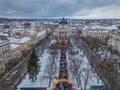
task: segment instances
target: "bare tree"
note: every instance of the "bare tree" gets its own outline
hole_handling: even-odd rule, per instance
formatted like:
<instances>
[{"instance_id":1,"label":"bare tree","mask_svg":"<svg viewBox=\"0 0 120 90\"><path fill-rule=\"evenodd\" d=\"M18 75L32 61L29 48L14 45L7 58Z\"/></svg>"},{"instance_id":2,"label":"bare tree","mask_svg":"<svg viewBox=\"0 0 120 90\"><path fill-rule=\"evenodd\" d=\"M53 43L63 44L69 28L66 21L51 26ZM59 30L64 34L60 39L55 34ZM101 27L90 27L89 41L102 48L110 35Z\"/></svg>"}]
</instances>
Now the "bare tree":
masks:
<instances>
[{"instance_id":1,"label":"bare tree","mask_svg":"<svg viewBox=\"0 0 120 90\"><path fill-rule=\"evenodd\" d=\"M89 64L87 63L86 62L86 66L82 58L80 59L79 57L75 57L73 56L70 60L69 68L72 79L76 81L75 82L78 84L76 85L82 89L80 90L86 90L86 88L88 84L88 83L92 76L92 72Z\"/></svg>"},{"instance_id":2,"label":"bare tree","mask_svg":"<svg viewBox=\"0 0 120 90\"><path fill-rule=\"evenodd\" d=\"M69 68L71 73L73 79L74 78L76 80L77 84L77 86L82 88L81 79L80 81L81 75L81 65L83 61L82 62L82 58L81 60L78 58L72 58L70 64Z\"/></svg>"},{"instance_id":3,"label":"bare tree","mask_svg":"<svg viewBox=\"0 0 120 90\"><path fill-rule=\"evenodd\" d=\"M50 87L52 79L53 78L56 76L57 69L57 65L55 59L56 58L54 58L51 56L50 56L45 68L44 73L42 78L44 79L42 80L47 80L49 82L48 85Z\"/></svg>"},{"instance_id":4,"label":"bare tree","mask_svg":"<svg viewBox=\"0 0 120 90\"><path fill-rule=\"evenodd\" d=\"M86 90L88 84L90 79L91 79L92 75L92 72L90 68L88 66L87 68L83 68L82 76L82 80L80 81L83 81L83 90Z\"/></svg>"}]
</instances>

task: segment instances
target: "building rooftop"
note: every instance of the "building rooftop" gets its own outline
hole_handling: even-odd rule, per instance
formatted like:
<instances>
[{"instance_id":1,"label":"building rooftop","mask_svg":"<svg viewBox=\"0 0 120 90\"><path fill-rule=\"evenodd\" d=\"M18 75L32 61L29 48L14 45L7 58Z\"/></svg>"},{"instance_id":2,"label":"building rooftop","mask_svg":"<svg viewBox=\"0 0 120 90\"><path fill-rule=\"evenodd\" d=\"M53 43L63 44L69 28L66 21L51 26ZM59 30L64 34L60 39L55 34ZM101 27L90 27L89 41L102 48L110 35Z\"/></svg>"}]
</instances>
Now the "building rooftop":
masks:
<instances>
[{"instance_id":1,"label":"building rooftop","mask_svg":"<svg viewBox=\"0 0 120 90\"><path fill-rule=\"evenodd\" d=\"M64 25L68 24L68 23L64 17L63 18L59 23L59 24Z\"/></svg>"},{"instance_id":2,"label":"building rooftop","mask_svg":"<svg viewBox=\"0 0 120 90\"><path fill-rule=\"evenodd\" d=\"M28 22L26 22L25 21L24 26L28 25L26 26L32 25Z\"/></svg>"},{"instance_id":3,"label":"building rooftop","mask_svg":"<svg viewBox=\"0 0 120 90\"><path fill-rule=\"evenodd\" d=\"M11 43L18 43L19 44L24 43L29 41L31 39L29 37L17 38L10 38L9 36L8 40L9 39Z\"/></svg>"},{"instance_id":4,"label":"building rooftop","mask_svg":"<svg viewBox=\"0 0 120 90\"><path fill-rule=\"evenodd\" d=\"M102 29L106 30L104 29L109 30L115 30L113 29L117 30L119 28L115 25L107 26L93 25L91 26L86 26L83 28L88 29Z\"/></svg>"},{"instance_id":5,"label":"building rooftop","mask_svg":"<svg viewBox=\"0 0 120 90\"><path fill-rule=\"evenodd\" d=\"M45 31L41 31L43 32L39 32L37 35L37 37L39 37L43 34L47 32Z\"/></svg>"},{"instance_id":6,"label":"building rooftop","mask_svg":"<svg viewBox=\"0 0 120 90\"><path fill-rule=\"evenodd\" d=\"M87 31L92 32L109 32L109 30L103 29L87 29Z\"/></svg>"}]
</instances>

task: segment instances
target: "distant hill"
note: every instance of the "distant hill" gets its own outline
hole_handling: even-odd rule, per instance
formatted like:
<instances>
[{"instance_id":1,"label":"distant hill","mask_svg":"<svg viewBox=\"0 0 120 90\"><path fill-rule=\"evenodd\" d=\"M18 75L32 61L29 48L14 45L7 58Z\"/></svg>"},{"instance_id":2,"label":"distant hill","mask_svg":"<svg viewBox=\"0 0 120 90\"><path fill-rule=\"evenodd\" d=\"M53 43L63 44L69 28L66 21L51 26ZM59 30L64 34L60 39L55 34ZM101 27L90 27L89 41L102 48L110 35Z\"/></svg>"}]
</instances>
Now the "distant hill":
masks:
<instances>
[{"instance_id":1,"label":"distant hill","mask_svg":"<svg viewBox=\"0 0 120 90\"><path fill-rule=\"evenodd\" d=\"M0 18L0 23L10 22L15 21L34 21L47 22L57 21L61 21L62 18L54 19L21 19L7 18ZM79 21L87 21L92 22L96 21L101 22L109 22L116 21L120 21L120 19L72 19L66 18L67 21L74 21L72 22Z\"/></svg>"},{"instance_id":2,"label":"distant hill","mask_svg":"<svg viewBox=\"0 0 120 90\"><path fill-rule=\"evenodd\" d=\"M0 22L10 22L10 19L4 18L0 18Z\"/></svg>"}]
</instances>

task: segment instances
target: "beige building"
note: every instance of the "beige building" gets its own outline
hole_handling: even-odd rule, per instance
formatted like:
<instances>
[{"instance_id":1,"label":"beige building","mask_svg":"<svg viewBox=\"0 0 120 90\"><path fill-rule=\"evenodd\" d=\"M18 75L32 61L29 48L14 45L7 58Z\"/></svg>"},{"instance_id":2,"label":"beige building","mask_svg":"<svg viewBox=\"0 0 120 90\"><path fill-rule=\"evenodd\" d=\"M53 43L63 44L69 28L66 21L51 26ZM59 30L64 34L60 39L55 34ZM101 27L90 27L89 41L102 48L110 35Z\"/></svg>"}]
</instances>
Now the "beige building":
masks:
<instances>
[{"instance_id":1,"label":"beige building","mask_svg":"<svg viewBox=\"0 0 120 90\"><path fill-rule=\"evenodd\" d=\"M27 37L31 38L32 43L33 45L37 43L37 32L32 28L27 31L23 31L25 30L20 28L18 29L14 29L15 31L14 38L21 39L27 36Z\"/></svg>"},{"instance_id":2,"label":"beige building","mask_svg":"<svg viewBox=\"0 0 120 90\"><path fill-rule=\"evenodd\" d=\"M117 30L117 26L115 25L104 26L98 25L94 24L96 25L86 26L83 28L82 33L84 37L89 36L93 37L94 38L99 38L101 40L105 40L109 38L109 33L113 30Z\"/></svg>"},{"instance_id":3,"label":"beige building","mask_svg":"<svg viewBox=\"0 0 120 90\"><path fill-rule=\"evenodd\" d=\"M14 38L7 38L9 39L11 44L16 44L21 46L20 50L21 49L23 51L27 51L31 49L32 45L32 43L31 38L27 37L24 37L20 38L16 38L18 39Z\"/></svg>"},{"instance_id":4,"label":"beige building","mask_svg":"<svg viewBox=\"0 0 120 90\"><path fill-rule=\"evenodd\" d=\"M108 38L109 36L109 31L108 30L98 29L84 29L86 30L82 30L82 33L84 37L90 36L94 38L99 38L100 40L104 40Z\"/></svg>"},{"instance_id":5,"label":"beige building","mask_svg":"<svg viewBox=\"0 0 120 90\"><path fill-rule=\"evenodd\" d=\"M47 33L47 31L40 31L42 32L38 32L37 35L37 40L38 42L46 37Z\"/></svg>"},{"instance_id":6,"label":"beige building","mask_svg":"<svg viewBox=\"0 0 120 90\"><path fill-rule=\"evenodd\" d=\"M1 35L0 38L0 65L4 63L4 64L8 62L8 61L11 57L10 50L10 42L9 41L5 36Z\"/></svg>"},{"instance_id":7,"label":"beige building","mask_svg":"<svg viewBox=\"0 0 120 90\"><path fill-rule=\"evenodd\" d=\"M52 22L47 22L43 24L43 29L48 29L48 28L53 31L55 29L58 27L58 24L56 24Z\"/></svg>"},{"instance_id":8,"label":"beige building","mask_svg":"<svg viewBox=\"0 0 120 90\"><path fill-rule=\"evenodd\" d=\"M37 24L36 24L35 28L37 32L39 32L43 31L43 25L39 23Z\"/></svg>"},{"instance_id":9,"label":"beige building","mask_svg":"<svg viewBox=\"0 0 120 90\"><path fill-rule=\"evenodd\" d=\"M31 29L30 31L27 31L25 36L29 36L27 37L31 38L32 43L34 46L37 42L37 32L36 31Z\"/></svg>"},{"instance_id":10,"label":"beige building","mask_svg":"<svg viewBox=\"0 0 120 90\"><path fill-rule=\"evenodd\" d=\"M10 59L17 59L18 57L18 60L21 56L22 58L22 50L20 45L16 44L10 44L11 50L11 54L12 58Z\"/></svg>"}]
</instances>

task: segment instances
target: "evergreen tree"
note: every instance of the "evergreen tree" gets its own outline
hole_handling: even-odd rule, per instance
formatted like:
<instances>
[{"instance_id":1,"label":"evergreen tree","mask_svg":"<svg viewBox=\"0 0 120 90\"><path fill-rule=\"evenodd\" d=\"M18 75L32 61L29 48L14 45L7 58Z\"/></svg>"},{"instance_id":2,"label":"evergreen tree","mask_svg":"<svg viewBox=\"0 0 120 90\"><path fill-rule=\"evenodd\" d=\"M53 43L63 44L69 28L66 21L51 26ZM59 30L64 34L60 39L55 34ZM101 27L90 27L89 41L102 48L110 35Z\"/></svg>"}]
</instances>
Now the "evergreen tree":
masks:
<instances>
[{"instance_id":1,"label":"evergreen tree","mask_svg":"<svg viewBox=\"0 0 120 90\"><path fill-rule=\"evenodd\" d=\"M38 62L39 60L36 54L35 49L35 47L32 51L31 56L30 54L30 59L28 60L28 64L27 71L29 75L29 79L32 79L30 80L35 81L37 78L37 76L39 72L39 66Z\"/></svg>"}]
</instances>

